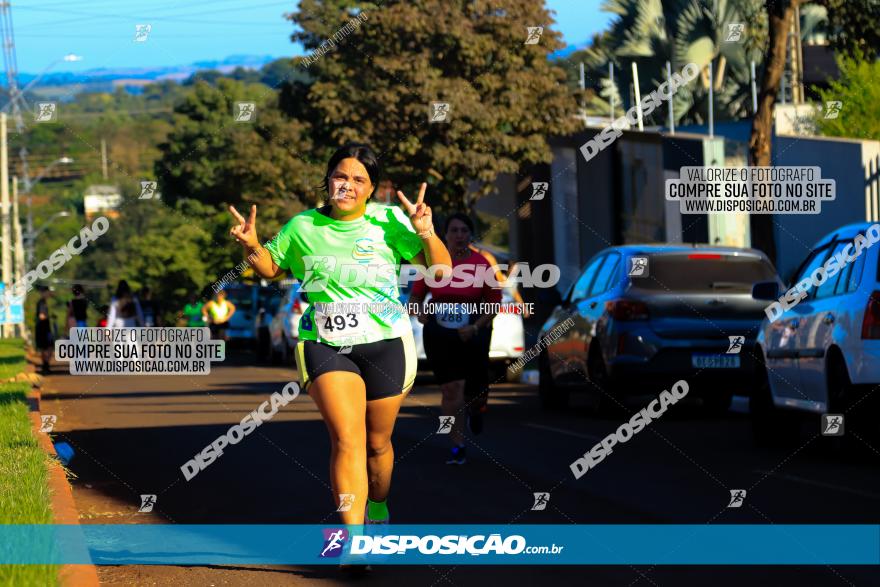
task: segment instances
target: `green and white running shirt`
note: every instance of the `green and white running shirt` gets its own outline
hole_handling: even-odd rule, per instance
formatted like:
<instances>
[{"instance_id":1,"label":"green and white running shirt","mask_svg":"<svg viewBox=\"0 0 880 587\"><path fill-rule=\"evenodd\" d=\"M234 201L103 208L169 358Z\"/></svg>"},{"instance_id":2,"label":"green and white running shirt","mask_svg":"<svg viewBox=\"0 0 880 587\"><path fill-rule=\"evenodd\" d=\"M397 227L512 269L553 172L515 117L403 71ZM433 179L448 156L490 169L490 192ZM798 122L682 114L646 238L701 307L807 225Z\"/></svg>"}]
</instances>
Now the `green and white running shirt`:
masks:
<instances>
[{"instance_id":1,"label":"green and white running shirt","mask_svg":"<svg viewBox=\"0 0 880 587\"><path fill-rule=\"evenodd\" d=\"M400 337L412 333L409 318L399 300L398 281L401 259L411 260L422 250L422 242L402 209L397 206L368 202L363 217L352 221L335 220L313 208L292 218L266 247L275 263L299 280L310 304L300 321L299 332L300 340L315 340L336 346L362 344Z\"/></svg>"}]
</instances>

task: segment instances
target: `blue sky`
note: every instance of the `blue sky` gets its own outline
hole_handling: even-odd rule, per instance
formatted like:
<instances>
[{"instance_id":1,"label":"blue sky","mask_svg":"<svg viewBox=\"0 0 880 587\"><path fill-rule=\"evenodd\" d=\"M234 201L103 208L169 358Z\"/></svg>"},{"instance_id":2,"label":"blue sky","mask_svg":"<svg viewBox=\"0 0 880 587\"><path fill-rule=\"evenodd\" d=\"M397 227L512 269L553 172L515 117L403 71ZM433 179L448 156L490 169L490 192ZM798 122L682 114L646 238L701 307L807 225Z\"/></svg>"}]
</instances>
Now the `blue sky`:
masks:
<instances>
[{"instance_id":1,"label":"blue sky","mask_svg":"<svg viewBox=\"0 0 880 587\"><path fill-rule=\"evenodd\" d=\"M83 61L72 63L55 63L52 72L105 68L183 65L198 61L219 60L231 55L270 55L274 57L303 54L302 48L291 43L292 24L281 16L296 9L298 0L147 0L136 2L129 0L88 0L77 2L66 0L32 0L26 3L13 0L12 5L18 68L20 72L38 73L66 54L72 53L83 56ZM547 0L546 5L556 12L556 29L562 32L566 44L579 44L591 38L592 34L604 29L611 15L600 11L601 0ZM133 43L135 24L152 25L149 42Z\"/></svg>"}]
</instances>

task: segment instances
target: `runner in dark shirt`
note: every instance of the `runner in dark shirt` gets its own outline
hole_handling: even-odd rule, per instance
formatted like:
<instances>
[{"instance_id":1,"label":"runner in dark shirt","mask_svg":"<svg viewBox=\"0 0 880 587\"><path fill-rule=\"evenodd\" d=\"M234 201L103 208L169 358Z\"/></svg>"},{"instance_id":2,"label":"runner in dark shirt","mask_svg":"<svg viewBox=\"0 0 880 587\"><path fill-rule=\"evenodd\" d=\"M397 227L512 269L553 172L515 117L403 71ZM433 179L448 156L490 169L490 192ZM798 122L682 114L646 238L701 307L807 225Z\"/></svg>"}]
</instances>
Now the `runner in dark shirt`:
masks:
<instances>
[{"instance_id":1,"label":"runner in dark shirt","mask_svg":"<svg viewBox=\"0 0 880 587\"><path fill-rule=\"evenodd\" d=\"M67 318L68 328L79 327L87 327L88 307L89 303L85 296L83 287L79 284L75 284L72 288L73 298L68 302Z\"/></svg>"},{"instance_id":2,"label":"runner in dark shirt","mask_svg":"<svg viewBox=\"0 0 880 587\"><path fill-rule=\"evenodd\" d=\"M48 288L44 286L37 286L40 293L40 298L37 302L35 314L35 341L37 349L40 350L42 357L42 373L47 375L50 371L49 363L52 346L51 319L48 300L51 294Z\"/></svg>"}]
</instances>

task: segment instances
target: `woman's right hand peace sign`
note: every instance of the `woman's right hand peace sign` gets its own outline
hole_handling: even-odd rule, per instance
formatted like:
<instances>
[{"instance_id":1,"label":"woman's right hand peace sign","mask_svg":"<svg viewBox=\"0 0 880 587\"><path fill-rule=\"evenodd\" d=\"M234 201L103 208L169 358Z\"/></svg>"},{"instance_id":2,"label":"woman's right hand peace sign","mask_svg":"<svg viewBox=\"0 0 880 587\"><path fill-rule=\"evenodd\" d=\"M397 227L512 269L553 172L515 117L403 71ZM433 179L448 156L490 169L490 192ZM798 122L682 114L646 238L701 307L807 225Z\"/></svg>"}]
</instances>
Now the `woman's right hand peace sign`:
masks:
<instances>
[{"instance_id":1,"label":"woman's right hand peace sign","mask_svg":"<svg viewBox=\"0 0 880 587\"><path fill-rule=\"evenodd\" d=\"M250 215L247 220L242 216L238 212L231 204L228 209L235 219L239 224L230 228L230 235L234 237L242 246L252 249L257 249L260 245L256 232L256 205L252 205Z\"/></svg>"},{"instance_id":2,"label":"woman's right hand peace sign","mask_svg":"<svg viewBox=\"0 0 880 587\"><path fill-rule=\"evenodd\" d=\"M424 182L420 186L420 190L415 205L400 191L397 191L397 195L410 219L413 226L417 232L421 232L433 229L432 214L431 207L423 202L427 186Z\"/></svg>"}]
</instances>

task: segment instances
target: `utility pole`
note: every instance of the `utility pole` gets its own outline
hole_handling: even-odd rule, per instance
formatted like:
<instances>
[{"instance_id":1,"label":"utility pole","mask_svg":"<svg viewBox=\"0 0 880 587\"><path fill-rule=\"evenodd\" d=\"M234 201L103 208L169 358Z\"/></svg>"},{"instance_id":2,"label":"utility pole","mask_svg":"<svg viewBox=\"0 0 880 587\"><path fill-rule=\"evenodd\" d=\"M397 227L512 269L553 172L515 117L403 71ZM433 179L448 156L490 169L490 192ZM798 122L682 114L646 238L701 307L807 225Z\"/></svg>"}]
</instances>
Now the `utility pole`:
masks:
<instances>
[{"instance_id":1,"label":"utility pole","mask_svg":"<svg viewBox=\"0 0 880 587\"><path fill-rule=\"evenodd\" d=\"M2 272L2 281L5 287L5 292L10 292L12 286L11 279L11 245L9 215L10 200L9 195L9 180L7 134L7 113L0 113L0 213L0 221L2 225L0 229L0 239L2 239L2 257L0 257L0 272ZM3 338L8 338L10 334L9 324L3 324L2 333ZM4 302L4 313L8 312ZM6 300L10 299L7 295Z\"/></svg>"},{"instance_id":2,"label":"utility pole","mask_svg":"<svg viewBox=\"0 0 880 587\"><path fill-rule=\"evenodd\" d=\"M29 107L24 97L23 91L19 88L18 83L17 57L15 45L13 25L11 11L11 2L4 0L0 0L0 37L2 37L2 47L7 85L10 101L9 105L17 134L21 136L25 129L21 106ZM24 186L29 192L30 182L28 159L28 151L23 144L19 150Z\"/></svg>"},{"instance_id":3,"label":"utility pole","mask_svg":"<svg viewBox=\"0 0 880 587\"><path fill-rule=\"evenodd\" d=\"M18 181L18 177L13 177L12 184L12 203L13 207L12 228L14 243L14 278L13 283L17 284L21 283L25 270L24 263L24 248L22 231L19 214ZM27 338L26 321L16 325L17 335L23 338ZM21 302L23 305L24 301L22 298Z\"/></svg>"},{"instance_id":4,"label":"utility pole","mask_svg":"<svg viewBox=\"0 0 880 587\"><path fill-rule=\"evenodd\" d=\"M669 91L668 117L668 121L670 132L673 136L675 133L675 120L674 113L673 92ZM667 81L668 87L672 85L671 61L666 61L666 65Z\"/></svg>"},{"instance_id":5,"label":"utility pole","mask_svg":"<svg viewBox=\"0 0 880 587\"><path fill-rule=\"evenodd\" d=\"M615 98L614 71L614 63L609 60L609 81L611 93L610 100L610 119L612 122L616 119L614 118Z\"/></svg>"},{"instance_id":6,"label":"utility pole","mask_svg":"<svg viewBox=\"0 0 880 587\"><path fill-rule=\"evenodd\" d=\"M631 65L632 69L633 80L635 96L635 105L637 114L638 128L640 132L644 130L641 103L641 99L638 76L638 70L636 62L634 60Z\"/></svg>"},{"instance_id":7,"label":"utility pole","mask_svg":"<svg viewBox=\"0 0 880 587\"><path fill-rule=\"evenodd\" d=\"M105 182L108 178L107 161L107 156L106 141L102 137L101 142L102 169L103 180L104 178Z\"/></svg>"}]
</instances>

